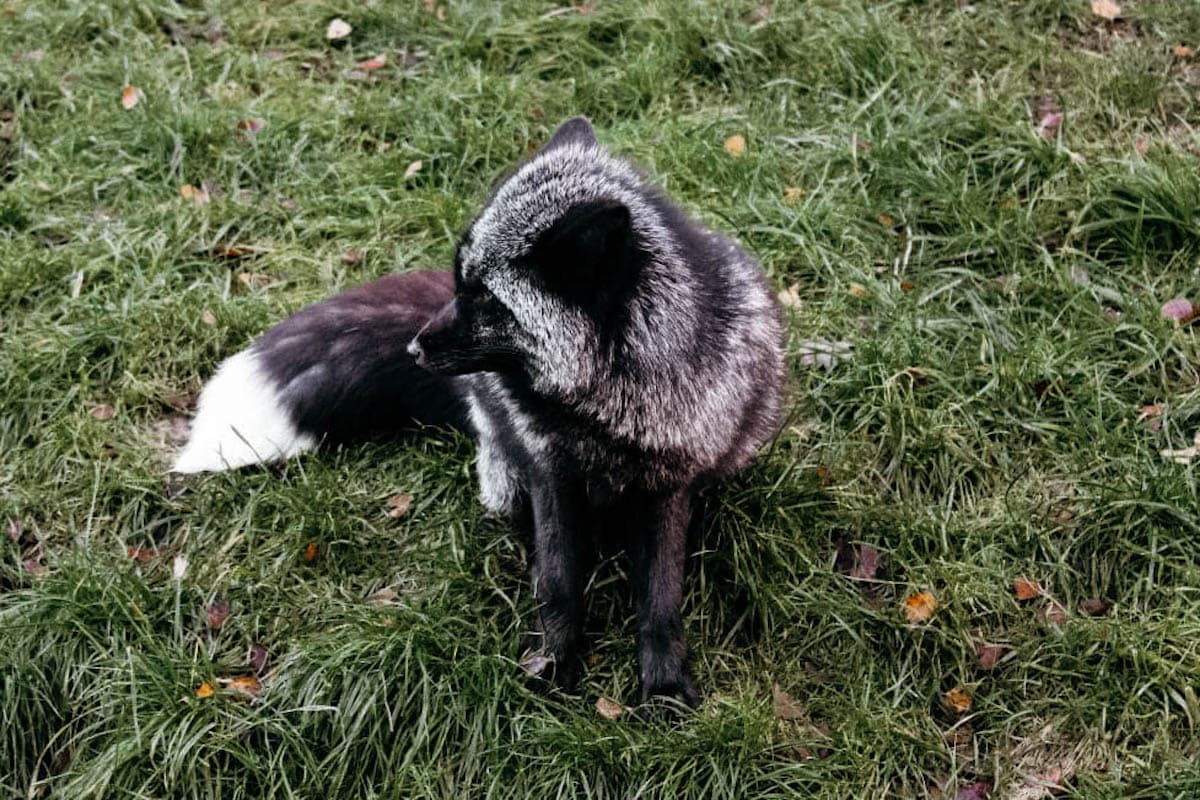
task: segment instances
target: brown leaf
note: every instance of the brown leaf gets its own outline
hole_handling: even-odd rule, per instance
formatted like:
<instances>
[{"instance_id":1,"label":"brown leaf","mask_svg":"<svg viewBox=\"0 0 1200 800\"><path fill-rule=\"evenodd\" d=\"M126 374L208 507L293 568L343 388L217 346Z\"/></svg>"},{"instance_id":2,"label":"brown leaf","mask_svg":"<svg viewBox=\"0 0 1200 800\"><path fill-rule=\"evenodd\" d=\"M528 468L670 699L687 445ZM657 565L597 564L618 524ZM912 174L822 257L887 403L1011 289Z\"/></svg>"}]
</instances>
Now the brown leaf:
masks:
<instances>
[{"instance_id":1,"label":"brown leaf","mask_svg":"<svg viewBox=\"0 0 1200 800\"><path fill-rule=\"evenodd\" d=\"M421 160L417 160L410 163L406 168L404 172L404 178L410 178L423 168L423 163Z\"/></svg>"},{"instance_id":2,"label":"brown leaf","mask_svg":"<svg viewBox=\"0 0 1200 800\"><path fill-rule=\"evenodd\" d=\"M613 721L619 719L622 715L624 711L623 707L618 703L606 697L600 697L596 702L595 707L597 712L600 717L606 720Z\"/></svg>"},{"instance_id":3,"label":"brown leaf","mask_svg":"<svg viewBox=\"0 0 1200 800\"><path fill-rule=\"evenodd\" d=\"M256 273L242 272L237 275L238 281L249 289L254 290L258 290L274 284L275 280L272 276Z\"/></svg>"},{"instance_id":4,"label":"brown leaf","mask_svg":"<svg viewBox=\"0 0 1200 800\"><path fill-rule=\"evenodd\" d=\"M936 610L938 603L933 594L929 592L921 592L909 596L905 602L905 613L907 620L910 624L915 624L928 621Z\"/></svg>"},{"instance_id":5,"label":"brown leaf","mask_svg":"<svg viewBox=\"0 0 1200 800\"><path fill-rule=\"evenodd\" d=\"M303 555L304 561L311 563L318 557L318 544L315 542L309 542L306 546Z\"/></svg>"},{"instance_id":6,"label":"brown leaf","mask_svg":"<svg viewBox=\"0 0 1200 800\"><path fill-rule=\"evenodd\" d=\"M1163 410L1161 404L1149 404L1141 407L1137 416L1136 421L1141 422L1159 417Z\"/></svg>"},{"instance_id":7,"label":"brown leaf","mask_svg":"<svg viewBox=\"0 0 1200 800\"><path fill-rule=\"evenodd\" d=\"M89 410L90 415L97 420L105 421L113 418L115 414L115 410L111 405L105 404L98 404L92 406Z\"/></svg>"},{"instance_id":8,"label":"brown leaf","mask_svg":"<svg viewBox=\"0 0 1200 800\"><path fill-rule=\"evenodd\" d=\"M386 55L381 54L365 60L361 61L356 64L356 69L365 72L372 72L384 68L387 64L387 60Z\"/></svg>"},{"instance_id":9,"label":"brown leaf","mask_svg":"<svg viewBox=\"0 0 1200 800\"><path fill-rule=\"evenodd\" d=\"M209 310L205 310L201 316L201 320L204 325L214 326L217 324L217 320L214 314Z\"/></svg>"},{"instance_id":10,"label":"brown leaf","mask_svg":"<svg viewBox=\"0 0 1200 800\"><path fill-rule=\"evenodd\" d=\"M257 674L261 674L265 671L269 661L269 652L263 645L256 643L252 643L248 649L247 661L251 667Z\"/></svg>"},{"instance_id":11,"label":"brown leaf","mask_svg":"<svg viewBox=\"0 0 1200 800\"><path fill-rule=\"evenodd\" d=\"M1041 594L1042 590L1038 582L1021 576L1013 581L1014 592L1018 601L1026 601L1034 598Z\"/></svg>"},{"instance_id":12,"label":"brown leaf","mask_svg":"<svg viewBox=\"0 0 1200 800\"><path fill-rule=\"evenodd\" d=\"M206 681L199 685L194 691L195 696L198 698L206 698L212 696L215 692L215 690L211 683Z\"/></svg>"},{"instance_id":13,"label":"brown leaf","mask_svg":"<svg viewBox=\"0 0 1200 800\"><path fill-rule=\"evenodd\" d=\"M1135 152L1143 156L1147 154L1150 148L1149 142L1144 137L1137 137L1134 146Z\"/></svg>"},{"instance_id":14,"label":"brown leaf","mask_svg":"<svg viewBox=\"0 0 1200 800\"><path fill-rule=\"evenodd\" d=\"M1193 54L1193 50L1191 47L1184 45L1180 45L1173 48L1172 51L1174 56L1181 59L1185 59L1189 57Z\"/></svg>"},{"instance_id":15,"label":"brown leaf","mask_svg":"<svg viewBox=\"0 0 1200 800\"><path fill-rule=\"evenodd\" d=\"M1121 6L1111 0L1092 0L1091 7L1093 15L1109 21L1113 21L1120 17L1122 12Z\"/></svg>"},{"instance_id":16,"label":"brown leaf","mask_svg":"<svg viewBox=\"0 0 1200 800\"><path fill-rule=\"evenodd\" d=\"M135 561L139 563L146 563L154 559L156 553L155 549L138 546L129 546L127 549L127 556Z\"/></svg>"},{"instance_id":17,"label":"brown leaf","mask_svg":"<svg viewBox=\"0 0 1200 800\"><path fill-rule=\"evenodd\" d=\"M901 281L899 285L902 292L908 293L912 292L915 288L914 284L908 281Z\"/></svg>"},{"instance_id":18,"label":"brown leaf","mask_svg":"<svg viewBox=\"0 0 1200 800\"><path fill-rule=\"evenodd\" d=\"M870 293L868 289L860 284L856 283L851 283L848 288L848 292L853 296L857 298L866 298L870 296Z\"/></svg>"},{"instance_id":19,"label":"brown leaf","mask_svg":"<svg viewBox=\"0 0 1200 800\"><path fill-rule=\"evenodd\" d=\"M807 715L802 704L782 689L779 684L775 684L772 689L774 712L774 716L778 719L786 719L790 720L805 719Z\"/></svg>"},{"instance_id":20,"label":"brown leaf","mask_svg":"<svg viewBox=\"0 0 1200 800\"><path fill-rule=\"evenodd\" d=\"M975 644L979 667L984 670L991 670L997 665L1004 651L1003 646L980 643Z\"/></svg>"},{"instance_id":21,"label":"brown leaf","mask_svg":"<svg viewBox=\"0 0 1200 800\"><path fill-rule=\"evenodd\" d=\"M724 150L729 154L735 157L740 157L744 155L746 151L746 141L744 136L740 134L736 134L727 138L723 145Z\"/></svg>"},{"instance_id":22,"label":"brown leaf","mask_svg":"<svg viewBox=\"0 0 1200 800\"><path fill-rule=\"evenodd\" d=\"M982 781L960 787L959 787L955 795L955 800L989 800L994 786L990 782Z\"/></svg>"},{"instance_id":23,"label":"brown leaf","mask_svg":"<svg viewBox=\"0 0 1200 800\"><path fill-rule=\"evenodd\" d=\"M395 518L400 518L408 511L411 506L414 499L413 494L404 493L392 496L387 500L388 516Z\"/></svg>"},{"instance_id":24,"label":"brown leaf","mask_svg":"<svg viewBox=\"0 0 1200 800\"><path fill-rule=\"evenodd\" d=\"M800 203L807 194L806 190L800 187L786 186L783 195L783 202L788 205L796 205Z\"/></svg>"},{"instance_id":25,"label":"brown leaf","mask_svg":"<svg viewBox=\"0 0 1200 800\"><path fill-rule=\"evenodd\" d=\"M223 242L219 242L213 245L210 252L215 256L226 259L234 260L243 258L253 254L254 250L249 246Z\"/></svg>"},{"instance_id":26,"label":"brown leaf","mask_svg":"<svg viewBox=\"0 0 1200 800\"><path fill-rule=\"evenodd\" d=\"M137 106L143 97L143 92L139 89L131 85L125 85L122 90L121 97L121 105L126 110L130 110Z\"/></svg>"},{"instance_id":27,"label":"brown leaf","mask_svg":"<svg viewBox=\"0 0 1200 800\"><path fill-rule=\"evenodd\" d=\"M351 33L352 29L351 25L341 18L334 18L328 24L325 35L328 40L333 41L339 40L345 38Z\"/></svg>"},{"instance_id":28,"label":"brown leaf","mask_svg":"<svg viewBox=\"0 0 1200 800\"><path fill-rule=\"evenodd\" d=\"M41 563L38 559L32 558L24 560L22 565L26 572L36 576L42 576L47 574L48 570L46 566Z\"/></svg>"},{"instance_id":29,"label":"brown leaf","mask_svg":"<svg viewBox=\"0 0 1200 800\"><path fill-rule=\"evenodd\" d=\"M261 684L257 676L251 674L225 679L219 679L219 681L226 690L243 696L251 700L256 700L260 697L262 688Z\"/></svg>"},{"instance_id":30,"label":"brown leaf","mask_svg":"<svg viewBox=\"0 0 1200 800\"><path fill-rule=\"evenodd\" d=\"M235 130L251 135L256 134L262 129L264 124L261 120L255 119L244 119L238 121L235 126Z\"/></svg>"},{"instance_id":31,"label":"brown leaf","mask_svg":"<svg viewBox=\"0 0 1200 800\"><path fill-rule=\"evenodd\" d=\"M879 566L880 552L872 546L863 544L859 547L854 565L849 572L849 578L863 580L874 580Z\"/></svg>"},{"instance_id":32,"label":"brown leaf","mask_svg":"<svg viewBox=\"0 0 1200 800\"><path fill-rule=\"evenodd\" d=\"M1088 615L1094 617L1099 617L1106 616L1111 610L1112 604L1106 600L1094 598L1083 601L1082 606L1083 611Z\"/></svg>"},{"instance_id":33,"label":"brown leaf","mask_svg":"<svg viewBox=\"0 0 1200 800\"><path fill-rule=\"evenodd\" d=\"M220 629L230 615L230 606L225 602L220 600L216 600L205 609L208 627L214 630Z\"/></svg>"},{"instance_id":34,"label":"brown leaf","mask_svg":"<svg viewBox=\"0 0 1200 800\"><path fill-rule=\"evenodd\" d=\"M1048 623L1055 626L1061 626L1066 622L1068 613L1065 607L1056 600L1051 599L1048 606L1039 610L1035 616L1038 621L1044 623Z\"/></svg>"},{"instance_id":35,"label":"brown leaf","mask_svg":"<svg viewBox=\"0 0 1200 800\"><path fill-rule=\"evenodd\" d=\"M958 714L964 714L970 711L972 703L972 698L964 689L957 687L948 691L945 696L945 701L947 708Z\"/></svg>"},{"instance_id":36,"label":"brown leaf","mask_svg":"<svg viewBox=\"0 0 1200 800\"><path fill-rule=\"evenodd\" d=\"M880 224L884 227L890 229L895 228L897 224L896 220L890 215L886 213L880 213L877 217Z\"/></svg>"},{"instance_id":37,"label":"brown leaf","mask_svg":"<svg viewBox=\"0 0 1200 800\"><path fill-rule=\"evenodd\" d=\"M192 201L197 205L204 205L210 202L210 198L208 194L204 189L195 187L190 184L183 184L180 188L180 195L183 199Z\"/></svg>"},{"instance_id":38,"label":"brown leaf","mask_svg":"<svg viewBox=\"0 0 1200 800\"><path fill-rule=\"evenodd\" d=\"M396 605L396 601L399 595L392 589L384 589L367 596L364 601L369 605L378 606L389 606Z\"/></svg>"}]
</instances>

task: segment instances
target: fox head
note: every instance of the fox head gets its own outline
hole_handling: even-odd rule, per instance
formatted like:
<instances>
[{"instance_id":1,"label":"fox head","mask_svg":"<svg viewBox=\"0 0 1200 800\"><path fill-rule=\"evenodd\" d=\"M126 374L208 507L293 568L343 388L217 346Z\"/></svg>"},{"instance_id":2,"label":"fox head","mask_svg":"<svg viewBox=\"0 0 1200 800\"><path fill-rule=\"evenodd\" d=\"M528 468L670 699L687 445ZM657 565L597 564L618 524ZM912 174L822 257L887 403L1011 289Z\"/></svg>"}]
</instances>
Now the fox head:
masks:
<instances>
[{"instance_id":1,"label":"fox head","mask_svg":"<svg viewBox=\"0 0 1200 800\"><path fill-rule=\"evenodd\" d=\"M455 297L420 330L408 348L421 365L433 371L456 374L486 371L524 373L536 389L572 393L583 391L610 369L615 348L646 264L672 247L666 236L655 197L633 168L605 153L586 118L572 118L560 126L548 143L498 185L480 213L461 238L454 261Z\"/></svg>"}]
</instances>

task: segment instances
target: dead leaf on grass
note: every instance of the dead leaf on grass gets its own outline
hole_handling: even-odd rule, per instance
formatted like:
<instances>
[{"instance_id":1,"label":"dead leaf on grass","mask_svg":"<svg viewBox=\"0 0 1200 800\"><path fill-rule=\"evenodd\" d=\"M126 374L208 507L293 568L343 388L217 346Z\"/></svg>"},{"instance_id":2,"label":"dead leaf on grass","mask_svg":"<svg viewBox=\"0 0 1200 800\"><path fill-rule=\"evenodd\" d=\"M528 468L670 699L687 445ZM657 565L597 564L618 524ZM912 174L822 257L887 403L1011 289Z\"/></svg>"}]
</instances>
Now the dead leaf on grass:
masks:
<instances>
[{"instance_id":1,"label":"dead leaf on grass","mask_svg":"<svg viewBox=\"0 0 1200 800\"><path fill-rule=\"evenodd\" d=\"M352 30L352 26L347 22L340 18L334 18L328 24L325 35L328 41L336 41L348 37Z\"/></svg>"},{"instance_id":2,"label":"dead leaf on grass","mask_svg":"<svg viewBox=\"0 0 1200 800\"><path fill-rule=\"evenodd\" d=\"M746 140L744 136L740 134L736 134L727 138L724 142L723 147L726 152L732 156L736 157L740 157L744 155L746 151Z\"/></svg>"},{"instance_id":3,"label":"dead leaf on grass","mask_svg":"<svg viewBox=\"0 0 1200 800\"><path fill-rule=\"evenodd\" d=\"M104 421L112 419L115 415L115 410L112 405L104 404L99 404L89 407L89 414L94 418L98 420Z\"/></svg>"},{"instance_id":4,"label":"dead leaf on grass","mask_svg":"<svg viewBox=\"0 0 1200 800\"><path fill-rule=\"evenodd\" d=\"M230 606L225 602L221 600L216 600L205 608L207 624L210 629L216 630L221 628L230 615L231 611Z\"/></svg>"},{"instance_id":5,"label":"dead leaf on grass","mask_svg":"<svg viewBox=\"0 0 1200 800\"><path fill-rule=\"evenodd\" d=\"M265 670L269 661L269 652L265 647L258 643L252 643L248 649L247 660L252 669L258 674L262 674Z\"/></svg>"},{"instance_id":6,"label":"dead leaf on grass","mask_svg":"<svg viewBox=\"0 0 1200 800\"><path fill-rule=\"evenodd\" d=\"M777 297L780 304L787 308L798 310L804 307L799 295L799 287L798 283L794 283L786 288L779 291Z\"/></svg>"},{"instance_id":7,"label":"dead leaf on grass","mask_svg":"<svg viewBox=\"0 0 1200 800\"><path fill-rule=\"evenodd\" d=\"M955 800L989 800L993 789L993 783L985 781L981 781L959 787L955 795Z\"/></svg>"},{"instance_id":8,"label":"dead leaf on grass","mask_svg":"<svg viewBox=\"0 0 1200 800\"><path fill-rule=\"evenodd\" d=\"M1095 617L1102 617L1108 615L1112 608L1112 604L1106 600L1097 598L1083 600L1082 609L1088 616Z\"/></svg>"},{"instance_id":9,"label":"dead leaf on grass","mask_svg":"<svg viewBox=\"0 0 1200 800\"><path fill-rule=\"evenodd\" d=\"M309 563L314 562L318 555L318 544L315 542L309 542L306 546L303 555L304 561Z\"/></svg>"},{"instance_id":10,"label":"dead leaf on grass","mask_svg":"<svg viewBox=\"0 0 1200 800\"><path fill-rule=\"evenodd\" d=\"M1034 598L1041 594L1042 590L1038 582L1024 577L1019 577L1013 581L1014 592L1018 601L1026 601Z\"/></svg>"},{"instance_id":11,"label":"dead leaf on grass","mask_svg":"<svg viewBox=\"0 0 1200 800\"><path fill-rule=\"evenodd\" d=\"M1004 651L1003 647L999 645L980 643L976 643L975 649L980 669L987 671L993 669L998 663Z\"/></svg>"},{"instance_id":12,"label":"dead leaf on grass","mask_svg":"<svg viewBox=\"0 0 1200 800\"><path fill-rule=\"evenodd\" d=\"M384 68L387 64L387 56L381 54L365 60L361 61L356 64L356 69L368 73Z\"/></svg>"},{"instance_id":13,"label":"dead leaf on grass","mask_svg":"<svg viewBox=\"0 0 1200 800\"><path fill-rule=\"evenodd\" d=\"M1091 7L1092 13L1096 16L1111 22L1117 19L1121 16L1122 12L1121 6L1111 0L1092 0Z\"/></svg>"},{"instance_id":14,"label":"dead leaf on grass","mask_svg":"<svg viewBox=\"0 0 1200 800\"><path fill-rule=\"evenodd\" d=\"M215 690L212 684L206 681L200 684L194 691L194 695L198 698L207 698L213 696L215 692Z\"/></svg>"},{"instance_id":15,"label":"dead leaf on grass","mask_svg":"<svg viewBox=\"0 0 1200 800\"><path fill-rule=\"evenodd\" d=\"M121 105L126 110L130 110L137 106L143 98L143 93L141 89L131 85L125 85L122 90L121 97Z\"/></svg>"},{"instance_id":16,"label":"dead leaf on grass","mask_svg":"<svg viewBox=\"0 0 1200 800\"><path fill-rule=\"evenodd\" d=\"M620 718L624 711L623 707L618 703L606 697L600 697L596 702L595 707L598 714L601 718L612 721Z\"/></svg>"},{"instance_id":17,"label":"dead leaf on grass","mask_svg":"<svg viewBox=\"0 0 1200 800\"><path fill-rule=\"evenodd\" d=\"M363 601L369 605L378 606L395 606L398 595L393 589L384 589L367 596Z\"/></svg>"},{"instance_id":18,"label":"dead leaf on grass","mask_svg":"<svg viewBox=\"0 0 1200 800\"><path fill-rule=\"evenodd\" d=\"M261 683L256 675L252 674L220 679L219 682L226 691L236 694L253 701L260 698L262 689Z\"/></svg>"},{"instance_id":19,"label":"dead leaf on grass","mask_svg":"<svg viewBox=\"0 0 1200 800\"><path fill-rule=\"evenodd\" d=\"M958 714L964 714L970 711L972 704L972 699L969 693L960 687L956 687L946 692L945 699L945 703L948 709Z\"/></svg>"},{"instance_id":20,"label":"dead leaf on grass","mask_svg":"<svg viewBox=\"0 0 1200 800\"><path fill-rule=\"evenodd\" d=\"M907 621L911 624L923 623L931 618L938 605L937 600L931 592L921 592L909 596L905 602L905 614Z\"/></svg>"},{"instance_id":21,"label":"dead leaf on grass","mask_svg":"<svg viewBox=\"0 0 1200 800\"><path fill-rule=\"evenodd\" d=\"M807 715L802 704L782 689L779 684L775 684L772 689L774 716L778 719L798 720L805 719Z\"/></svg>"},{"instance_id":22,"label":"dead leaf on grass","mask_svg":"<svg viewBox=\"0 0 1200 800\"><path fill-rule=\"evenodd\" d=\"M387 501L388 516L394 518L399 518L405 515L410 508L414 499L413 494L402 493L390 497Z\"/></svg>"}]
</instances>

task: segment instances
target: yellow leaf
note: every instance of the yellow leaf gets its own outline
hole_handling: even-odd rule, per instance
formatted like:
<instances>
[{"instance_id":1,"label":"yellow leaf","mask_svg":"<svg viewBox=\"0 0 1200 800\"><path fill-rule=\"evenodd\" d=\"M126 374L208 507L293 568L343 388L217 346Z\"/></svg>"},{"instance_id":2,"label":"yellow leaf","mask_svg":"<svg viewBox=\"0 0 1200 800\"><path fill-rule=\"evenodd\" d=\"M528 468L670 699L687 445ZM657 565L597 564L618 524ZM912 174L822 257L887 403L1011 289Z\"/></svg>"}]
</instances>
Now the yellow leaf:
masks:
<instances>
[{"instance_id":1,"label":"yellow leaf","mask_svg":"<svg viewBox=\"0 0 1200 800\"><path fill-rule=\"evenodd\" d=\"M206 698L212 696L215 690L211 683L206 681L199 685L195 690L195 696L199 698Z\"/></svg>"},{"instance_id":2,"label":"yellow leaf","mask_svg":"<svg viewBox=\"0 0 1200 800\"><path fill-rule=\"evenodd\" d=\"M723 146L725 151L731 155L737 157L744 155L746 151L746 141L744 136L740 134L736 134L726 139Z\"/></svg>"},{"instance_id":3,"label":"yellow leaf","mask_svg":"<svg viewBox=\"0 0 1200 800\"><path fill-rule=\"evenodd\" d=\"M964 714L970 710L972 703L972 698L966 691L959 688L955 688L948 691L945 696L946 707L958 714Z\"/></svg>"},{"instance_id":4,"label":"yellow leaf","mask_svg":"<svg viewBox=\"0 0 1200 800\"><path fill-rule=\"evenodd\" d=\"M1094 15L1109 21L1112 21L1121 16L1122 11L1120 5L1110 0L1092 0L1091 8Z\"/></svg>"},{"instance_id":5,"label":"yellow leaf","mask_svg":"<svg viewBox=\"0 0 1200 800\"><path fill-rule=\"evenodd\" d=\"M921 592L908 597L905 603L905 614L909 623L914 624L926 621L930 619L938 604L933 594L929 592Z\"/></svg>"},{"instance_id":6,"label":"yellow leaf","mask_svg":"<svg viewBox=\"0 0 1200 800\"><path fill-rule=\"evenodd\" d=\"M125 110L129 110L138 105L143 96L143 94L141 90L131 85L124 85L121 96L121 105Z\"/></svg>"}]
</instances>

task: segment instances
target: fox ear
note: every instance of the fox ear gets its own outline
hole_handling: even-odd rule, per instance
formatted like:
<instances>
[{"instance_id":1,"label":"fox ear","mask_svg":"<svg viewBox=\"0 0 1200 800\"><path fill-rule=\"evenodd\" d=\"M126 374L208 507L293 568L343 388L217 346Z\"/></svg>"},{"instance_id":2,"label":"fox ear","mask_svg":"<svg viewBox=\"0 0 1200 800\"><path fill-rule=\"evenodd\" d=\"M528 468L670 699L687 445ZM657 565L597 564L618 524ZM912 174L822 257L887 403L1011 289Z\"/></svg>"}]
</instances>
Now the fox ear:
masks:
<instances>
[{"instance_id":1,"label":"fox ear","mask_svg":"<svg viewBox=\"0 0 1200 800\"><path fill-rule=\"evenodd\" d=\"M567 144L573 144L583 147L593 147L597 145L597 141L594 130L586 117L578 116L569 119L562 123L542 149L548 151Z\"/></svg>"},{"instance_id":2,"label":"fox ear","mask_svg":"<svg viewBox=\"0 0 1200 800\"><path fill-rule=\"evenodd\" d=\"M573 287L590 292L598 288L611 287L623 282L632 268L633 240L630 211L627 206L615 200L598 200L574 206L564 213L539 239L533 252L545 276L566 288Z\"/></svg>"}]
</instances>

